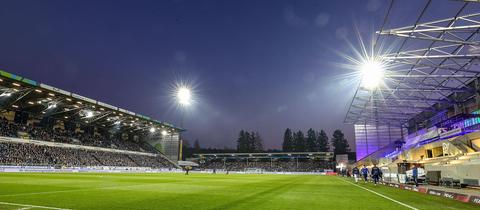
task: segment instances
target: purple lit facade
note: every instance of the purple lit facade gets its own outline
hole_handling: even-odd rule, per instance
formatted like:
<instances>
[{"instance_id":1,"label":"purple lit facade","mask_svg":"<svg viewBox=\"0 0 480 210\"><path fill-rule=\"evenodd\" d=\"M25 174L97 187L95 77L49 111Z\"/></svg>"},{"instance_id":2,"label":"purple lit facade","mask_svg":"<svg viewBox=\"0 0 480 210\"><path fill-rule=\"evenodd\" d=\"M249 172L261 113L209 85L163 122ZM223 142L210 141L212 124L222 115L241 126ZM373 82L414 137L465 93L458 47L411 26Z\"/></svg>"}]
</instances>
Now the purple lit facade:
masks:
<instances>
[{"instance_id":1,"label":"purple lit facade","mask_svg":"<svg viewBox=\"0 0 480 210\"><path fill-rule=\"evenodd\" d=\"M379 125L357 124L354 125L355 133L356 151L356 155L357 161L379 150L379 149L391 144L396 141L403 139L403 132L407 131L397 126Z\"/></svg>"},{"instance_id":2,"label":"purple lit facade","mask_svg":"<svg viewBox=\"0 0 480 210\"><path fill-rule=\"evenodd\" d=\"M480 129L480 117L476 116L480 114L480 110L476 110L469 115L459 116L448 118L447 119L445 113L441 113L444 117L440 118L438 115L429 120L435 122L440 127L434 126L427 128L421 129L406 136L407 130L396 127L381 125L375 125L355 124L355 136L357 161L376 152L381 154L381 149L387 151L386 156L395 156L400 151L396 151L395 148L387 148L388 145L395 141L404 139L405 144L405 148L426 144L436 141L466 134ZM381 155L386 155L382 153Z\"/></svg>"}]
</instances>

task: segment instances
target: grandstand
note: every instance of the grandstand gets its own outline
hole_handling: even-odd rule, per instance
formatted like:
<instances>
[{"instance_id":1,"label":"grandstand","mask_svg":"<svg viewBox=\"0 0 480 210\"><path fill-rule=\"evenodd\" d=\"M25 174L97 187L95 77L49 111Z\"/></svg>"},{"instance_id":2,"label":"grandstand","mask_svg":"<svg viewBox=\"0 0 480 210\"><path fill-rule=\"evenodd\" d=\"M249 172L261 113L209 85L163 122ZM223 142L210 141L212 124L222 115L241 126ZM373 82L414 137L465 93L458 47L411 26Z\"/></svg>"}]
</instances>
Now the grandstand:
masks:
<instances>
[{"instance_id":1,"label":"grandstand","mask_svg":"<svg viewBox=\"0 0 480 210\"><path fill-rule=\"evenodd\" d=\"M260 173L267 172L321 172L332 171L335 166L333 153L327 152L291 152L287 153L223 153L201 154L194 154L194 160L200 163L198 168L201 170L220 170L225 171L248 172Z\"/></svg>"},{"instance_id":2,"label":"grandstand","mask_svg":"<svg viewBox=\"0 0 480 210\"><path fill-rule=\"evenodd\" d=\"M456 10L451 16L436 20L424 21L435 3L428 1L419 10L419 14L409 26L389 28L388 19L398 14L395 6L392 1L382 27L376 33L378 37L376 43L401 43L391 46L390 51L378 56L382 82L374 85L368 84L363 79L355 93L344 123L354 124L355 133L357 161L356 165L380 165L385 176L383 180L396 186L400 184L412 184L412 169L415 164L420 168L420 180L424 186L437 190L440 195L466 201L454 193L458 193L465 197L471 193L478 197L478 191L469 191L464 188L478 188L480 184L480 85L479 51L480 7L479 3L459 2L451 2L451 8ZM379 44L373 47L378 51ZM459 188L456 192L450 188ZM478 203L476 199L470 201ZM453 196L448 196L454 191ZM439 188L433 186L443 186Z\"/></svg>"},{"instance_id":3,"label":"grandstand","mask_svg":"<svg viewBox=\"0 0 480 210\"><path fill-rule=\"evenodd\" d=\"M184 130L167 123L158 121L142 115L73 93L0 70L0 165L35 166L74 167L97 167L101 166L122 167L177 168L176 162L179 156L179 133Z\"/></svg>"}]
</instances>

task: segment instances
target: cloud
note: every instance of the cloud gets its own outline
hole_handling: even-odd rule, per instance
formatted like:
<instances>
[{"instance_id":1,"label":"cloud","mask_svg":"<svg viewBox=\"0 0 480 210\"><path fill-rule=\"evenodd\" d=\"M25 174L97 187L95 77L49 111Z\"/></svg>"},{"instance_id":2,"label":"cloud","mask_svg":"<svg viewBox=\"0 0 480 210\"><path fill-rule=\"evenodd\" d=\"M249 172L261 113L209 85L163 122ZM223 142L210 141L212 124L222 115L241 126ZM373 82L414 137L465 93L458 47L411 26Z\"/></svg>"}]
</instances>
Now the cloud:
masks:
<instances>
[{"instance_id":1,"label":"cloud","mask_svg":"<svg viewBox=\"0 0 480 210\"><path fill-rule=\"evenodd\" d=\"M291 26L298 27L303 27L307 25L307 21L303 18L299 16L294 12L292 8L289 7L284 10L284 18L287 24Z\"/></svg>"},{"instance_id":2,"label":"cloud","mask_svg":"<svg viewBox=\"0 0 480 210\"><path fill-rule=\"evenodd\" d=\"M336 29L335 34L338 39L346 39L348 36L349 31L348 30L346 27L340 27Z\"/></svg>"},{"instance_id":3,"label":"cloud","mask_svg":"<svg viewBox=\"0 0 480 210\"><path fill-rule=\"evenodd\" d=\"M326 13L319 13L315 19L314 22L315 22L315 26L320 27L324 27L328 24L330 19L330 15Z\"/></svg>"},{"instance_id":4,"label":"cloud","mask_svg":"<svg viewBox=\"0 0 480 210\"><path fill-rule=\"evenodd\" d=\"M305 72L307 73L303 74L303 81L307 83L311 83L315 81L315 74L311 72Z\"/></svg>"},{"instance_id":5,"label":"cloud","mask_svg":"<svg viewBox=\"0 0 480 210\"><path fill-rule=\"evenodd\" d=\"M308 101L314 101L317 97L318 96L316 92L311 92L307 94L306 97Z\"/></svg>"},{"instance_id":6,"label":"cloud","mask_svg":"<svg viewBox=\"0 0 480 210\"><path fill-rule=\"evenodd\" d=\"M185 52L181 51L175 51L173 57L176 62L183 63L187 61L187 56Z\"/></svg>"},{"instance_id":7,"label":"cloud","mask_svg":"<svg viewBox=\"0 0 480 210\"><path fill-rule=\"evenodd\" d=\"M368 11L373 12L378 10L379 9L380 9L382 2L379 0L370 0L368 1L366 6Z\"/></svg>"},{"instance_id":8,"label":"cloud","mask_svg":"<svg viewBox=\"0 0 480 210\"><path fill-rule=\"evenodd\" d=\"M277 113L278 111L279 113L287 110L287 106L285 105L280 105L282 106L278 106L276 109Z\"/></svg>"}]
</instances>

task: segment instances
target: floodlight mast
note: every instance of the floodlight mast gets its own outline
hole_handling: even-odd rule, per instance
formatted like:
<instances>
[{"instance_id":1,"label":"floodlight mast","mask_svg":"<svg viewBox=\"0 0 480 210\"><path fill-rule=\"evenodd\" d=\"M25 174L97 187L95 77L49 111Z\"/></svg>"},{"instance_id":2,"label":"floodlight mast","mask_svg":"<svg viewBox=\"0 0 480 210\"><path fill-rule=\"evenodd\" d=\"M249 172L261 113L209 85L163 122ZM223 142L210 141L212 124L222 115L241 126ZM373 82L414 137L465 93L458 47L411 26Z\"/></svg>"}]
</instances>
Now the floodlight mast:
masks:
<instances>
[{"instance_id":1,"label":"floodlight mast","mask_svg":"<svg viewBox=\"0 0 480 210\"><path fill-rule=\"evenodd\" d=\"M192 92L188 87L182 86L184 87L179 87L176 92L176 97L178 102L182 109L180 125L181 128L185 127L184 126L184 121L186 109L192 102ZM179 132L179 138L180 142L179 149L179 160L183 159L182 158L182 147L183 141L182 134L183 133Z\"/></svg>"}]
</instances>

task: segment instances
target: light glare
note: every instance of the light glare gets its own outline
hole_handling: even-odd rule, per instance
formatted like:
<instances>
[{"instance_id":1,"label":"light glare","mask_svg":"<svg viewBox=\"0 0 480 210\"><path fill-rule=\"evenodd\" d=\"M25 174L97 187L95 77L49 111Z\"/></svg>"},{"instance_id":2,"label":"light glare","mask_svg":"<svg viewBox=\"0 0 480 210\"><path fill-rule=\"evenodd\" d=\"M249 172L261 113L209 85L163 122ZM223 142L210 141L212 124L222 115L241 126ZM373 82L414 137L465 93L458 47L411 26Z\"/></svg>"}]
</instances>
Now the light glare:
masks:
<instances>
[{"instance_id":1,"label":"light glare","mask_svg":"<svg viewBox=\"0 0 480 210\"><path fill-rule=\"evenodd\" d=\"M13 95L9 92L5 92L1 94L0 93L0 97L5 97L3 96L7 97L11 97L9 96Z\"/></svg>"},{"instance_id":2,"label":"light glare","mask_svg":"<svg viewBox=\"0 0 480 210\"><path fill-rule=\"evenodd\" d=\"M88 118L92 118L94 115L95 114L91 111L87 111L86 114L86 116L84 117Z\"/></svg>"},{"instance_id":3,"label":"light glare","mask_svg":"<svg viewBox=\"0 0 480 210\"><path fill-rule=\"evenodd\" d=\"M52 109L57 107L57 104L56 103L52 103L48 105L47 109Z\"/></svg>"},{"instance_id":4,"label":"light glare","mask_svg":"<svg viewBox=\"0 0 480 210\"><path fill-rule=\"evenodd\" d=\"M362 76L362 86L368 89L372 90L376 88L383 82L384 74L385 69L382 63L378 61L374 60L370 60L365 62L361 65L360 69Z\"/></svg>"},{"instance_id":5,"label":"light glare","mask_svg":"<svg viewBox=\"0 0 480 210\"><path fill-rule=\"evenodd\" d=\"M185 106L190 105L192 96L191 93L190 89L189 89L185 87L180 87L177 91L177 97L178 101L180 104Z\"/></svg>"}]
</instances>

